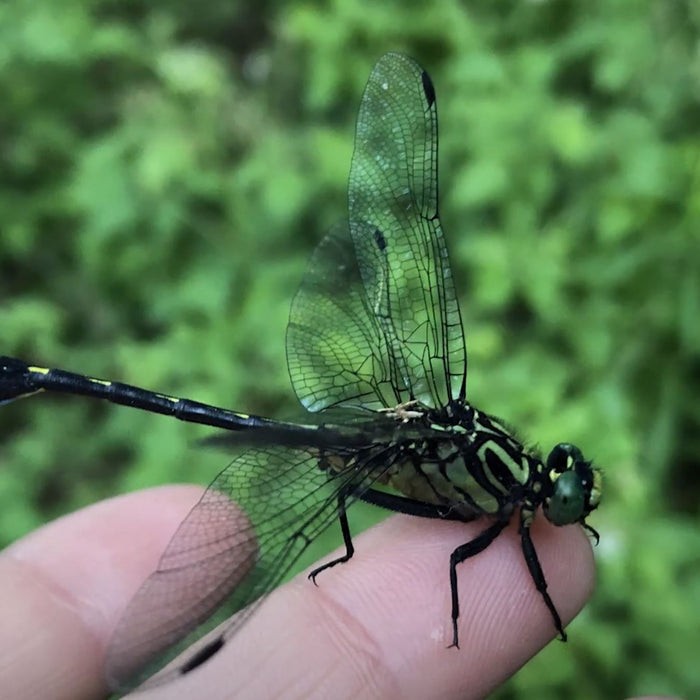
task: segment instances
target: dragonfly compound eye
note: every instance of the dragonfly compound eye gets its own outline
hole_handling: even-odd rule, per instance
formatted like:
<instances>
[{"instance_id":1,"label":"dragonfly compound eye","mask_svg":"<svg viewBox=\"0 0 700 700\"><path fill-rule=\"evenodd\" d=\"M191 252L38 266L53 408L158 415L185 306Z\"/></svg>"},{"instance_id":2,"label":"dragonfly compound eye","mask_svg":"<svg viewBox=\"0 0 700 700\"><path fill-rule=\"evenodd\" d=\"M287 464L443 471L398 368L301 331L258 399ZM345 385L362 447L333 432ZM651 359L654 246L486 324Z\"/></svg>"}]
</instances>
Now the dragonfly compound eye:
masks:
<instances>
[{"instance_id":1,"label":"dragonfly compound eye","mask_svg":"<svg viewBox=\"0 0 700 700\"><path fill-rule=\"evenodd\" d=\"M557 478L554 484L552 496L544 503L544 513L548 520L556 525L565 525L577 522L585 515L585 489L580 477L575 471L566 471Z\"/></svg>"},{"instance_id":2,"label":"dragonfly compound eye","mask_svg":"<svg viewBox=\"0 0 700 700\"><path fill-rule=\"evenodd\" d=\"M583 462L583 456L579 448L569 443L558 443L551 451L547 459L547 470L561 473L569 469L578 462Z\"/></svg>"}]
</instances>

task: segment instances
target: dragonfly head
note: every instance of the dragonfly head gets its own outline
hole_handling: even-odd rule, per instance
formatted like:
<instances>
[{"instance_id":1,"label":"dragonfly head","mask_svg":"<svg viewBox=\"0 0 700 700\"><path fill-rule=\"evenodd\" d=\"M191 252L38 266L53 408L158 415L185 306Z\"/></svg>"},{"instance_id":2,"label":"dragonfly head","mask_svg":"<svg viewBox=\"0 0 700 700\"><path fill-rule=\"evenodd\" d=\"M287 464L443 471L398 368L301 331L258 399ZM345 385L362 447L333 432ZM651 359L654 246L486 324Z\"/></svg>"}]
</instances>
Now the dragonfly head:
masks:
<instances>
[{"instance_id":1,"label":"dragonfly head","mask_svg":"<svg viewBox=\"0 0 700 700\"><path fill-rule=\"evenodd\" d=\"M544 500L543 509L546 518L555 525L565 525L577 522L584 524L585 518L599 505L602 483L602 474L600 470L592 467L591 462L585 460L580 449L569 443L560 443L553 448L547 458L545 471L552 483L552 493Z\"/></svg>"}]
</instances>

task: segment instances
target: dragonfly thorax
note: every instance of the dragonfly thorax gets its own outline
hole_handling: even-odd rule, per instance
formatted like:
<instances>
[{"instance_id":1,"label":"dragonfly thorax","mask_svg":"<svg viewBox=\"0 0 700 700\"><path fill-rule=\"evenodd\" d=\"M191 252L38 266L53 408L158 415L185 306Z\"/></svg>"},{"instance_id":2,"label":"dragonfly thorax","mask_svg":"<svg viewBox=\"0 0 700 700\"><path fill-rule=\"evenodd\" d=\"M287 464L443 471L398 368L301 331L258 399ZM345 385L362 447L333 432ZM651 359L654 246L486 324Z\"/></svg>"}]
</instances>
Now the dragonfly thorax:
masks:
<instances>
[{"instance_id":1,"label":"dragonfly thorax","mask_svg":"<svg viewBox=\"0 0 700 700\"><path fill-rule=\"evenodd\" d=\"M510 514L516 506L531 501L526 498L531 480L541 478L542 462L527 450L499 420L466 404L460 407L453 406L448 415L442 410L428 410L421 419L427 430L419 439L408 424L403 431L399 430L393 448L393 461L381 480L409 498L444 507L445 513L470 519L482 514L505 516Z\"/></svg>"}]
</instances>

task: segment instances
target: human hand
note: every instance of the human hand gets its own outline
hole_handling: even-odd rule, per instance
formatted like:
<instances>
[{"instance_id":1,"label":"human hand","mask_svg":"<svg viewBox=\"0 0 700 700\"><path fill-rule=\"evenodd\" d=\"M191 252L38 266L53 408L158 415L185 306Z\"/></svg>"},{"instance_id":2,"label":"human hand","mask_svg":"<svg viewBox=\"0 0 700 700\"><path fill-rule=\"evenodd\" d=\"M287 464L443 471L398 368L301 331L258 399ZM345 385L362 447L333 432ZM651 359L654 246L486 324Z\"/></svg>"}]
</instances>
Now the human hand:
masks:
<instances>
[{"instance_id":1,"label":"human hand","mask_svg":"<svg viewBox=\"0 0 700 700\"><path fill-rule=\"evenodd\" d=\"M352 561L323 572L316 587L302 574L276 591L220 652L191 674L138 695L139 700L191 698L458 698L481 697L499 685L556 635L550 616L527 571L516 530L511 526L484 552L458 566L460 605L460 649L446 649L451 640L448 564L451 551L483 530L484 522L446 522L396 515L354 539L356 551ZM109 636L132 595L152 570L173 533L202 493L198 487L168 486L107 500L46 525L0 553L0 597L4 608L0 639L0 686L4 700L75 700L107 697L103 663ZM593 589L594 573L591 546L578 526L555 528L540 518L531 530L552 596L565 624L580 610Z\"/></svg>"}]
</instances>

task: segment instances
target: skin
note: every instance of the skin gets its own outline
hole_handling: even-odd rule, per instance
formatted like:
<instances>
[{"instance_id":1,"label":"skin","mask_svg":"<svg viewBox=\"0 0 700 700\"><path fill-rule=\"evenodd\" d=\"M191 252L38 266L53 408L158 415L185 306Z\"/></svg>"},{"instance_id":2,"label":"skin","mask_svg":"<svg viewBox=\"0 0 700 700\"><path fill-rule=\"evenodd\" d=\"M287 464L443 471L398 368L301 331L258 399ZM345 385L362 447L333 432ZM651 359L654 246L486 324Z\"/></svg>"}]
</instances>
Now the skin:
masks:
<instances>
[{"instance_id":1,"label":"skin","mask_svg":"<svg viewBox=\"0 0 700 700\"><path fill-rule=\"evenodd\" d=\"M397 515L355 538L356 555L350 563L323 572L316 588L303 574L274 593L221 652L190 675L136 696L145 700L200 697L215 698L460 698L479 697L494 689L555 636L552 622L526 571L515 529L511 526L486 552L460 566L460 649L445 649L450 639L448 557L453 548L474 536L484 524L439 522ZM45 525L0 553L0 598L3 602L3 623L0 629L0 684L4 698L29 700L96 699L109 695L103 677L104 654L110 633L131 596L154 567L174 530L201 494L199 487L168 486L107 500ZM571 620L591 594L594 582L593 558L587 538L578 526L555 528L539 517L532 531L551 594L565 623Z\"/></svg>"}]
</instances>

